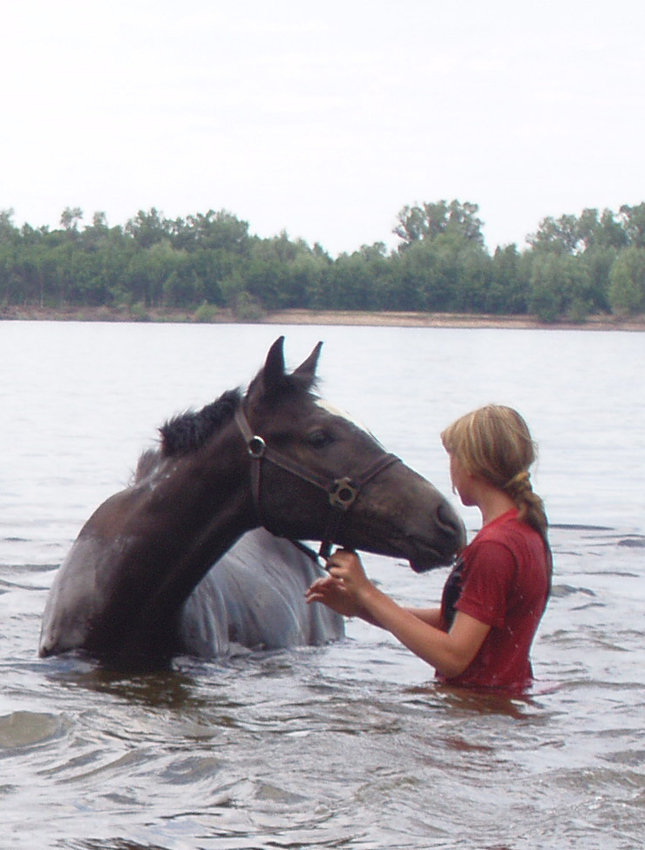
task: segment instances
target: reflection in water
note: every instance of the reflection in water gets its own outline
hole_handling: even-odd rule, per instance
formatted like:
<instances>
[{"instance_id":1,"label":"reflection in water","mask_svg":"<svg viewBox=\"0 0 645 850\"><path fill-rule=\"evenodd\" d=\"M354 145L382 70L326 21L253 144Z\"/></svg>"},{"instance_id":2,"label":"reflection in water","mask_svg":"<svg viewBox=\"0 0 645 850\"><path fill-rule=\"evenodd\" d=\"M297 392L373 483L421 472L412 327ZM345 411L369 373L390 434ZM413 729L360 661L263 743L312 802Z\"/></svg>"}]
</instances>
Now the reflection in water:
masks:
<instances>
[{"instance_id":1,"label":"reflection in water","mask_svg":"<svg viewBox=\"0 0 645 850\"><path fill-rule=\"evenodd\" d=\"M58 684L71 690L81 688L101 694L106 694L126 703L135 703L150 707L163 707L179 711L200 702L197 692L195 680L186 675L174 670L121 673L104 667L97 662L90 662L88 670L51 674L49 678L58 680Z\"/></svg>"}]
</instances>

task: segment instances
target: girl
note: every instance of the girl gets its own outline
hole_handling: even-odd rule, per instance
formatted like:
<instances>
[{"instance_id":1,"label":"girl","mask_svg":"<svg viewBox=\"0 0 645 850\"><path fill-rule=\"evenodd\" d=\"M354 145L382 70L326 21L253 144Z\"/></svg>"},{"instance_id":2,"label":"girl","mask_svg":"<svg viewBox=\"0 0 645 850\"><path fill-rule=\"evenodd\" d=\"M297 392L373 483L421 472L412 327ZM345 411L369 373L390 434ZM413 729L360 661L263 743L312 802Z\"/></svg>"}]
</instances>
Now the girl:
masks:
<instances>
[{"instance_id":1,"label":"girl","mask_svg":"<svg viewBox=\"0 0 645 850\"><path fill-rule=\"evenodd\" d=\"M306 594L308 602L322 602L345 616L358 616L393 633L405 646L436 669L437 679L455 685L523 689L531 683L530 647L548 599L551 576L551 556L547 535L547 521L542 501L532 490L528 469L535 460L535 447L524 419L511 408L491 404L459 419L440 435L449 457L452 482L464 505L475 506L481 511L482 527L471 543L463 550L446 583L440 608L403 608L369 581L356 554L347 550L337 550L328 561L330 576L315 581Z\"/></svg>"}]
</instances>

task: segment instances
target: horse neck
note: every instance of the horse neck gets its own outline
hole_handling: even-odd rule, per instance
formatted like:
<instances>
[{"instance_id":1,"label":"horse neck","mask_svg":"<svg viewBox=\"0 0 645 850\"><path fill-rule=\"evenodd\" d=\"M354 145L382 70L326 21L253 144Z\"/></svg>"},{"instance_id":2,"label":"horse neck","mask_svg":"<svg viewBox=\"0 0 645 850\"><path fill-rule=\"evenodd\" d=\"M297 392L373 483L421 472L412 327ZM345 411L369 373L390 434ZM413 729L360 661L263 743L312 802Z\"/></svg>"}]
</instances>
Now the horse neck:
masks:
<instances>
[{"instance_id":1,"label":"horse neck","mask_svg":"<svg viewBox=\"0 0 645 850\"><path fill-rule=\"evenodd\" d=\"M135 560L131 567L140 574L139 594L139 615L141 623L162 621L180 607L205 574L242 534L256 526L250 490L250 476L246 453L235 426L232 422L206 446L191 455L163 460L151 477L137 485L142 491L139 519L135 518L135 524L153 522L152 517L160 504L172 506L172 515L158 516L157 540L150 540L145 558Z\"/></svg>"},{"instance_id":2,"label":"horse neck","mask_svg":"<svg viewBox=\"0 0 645 850\"><path fill-rule=\"evenodd\" d=\"M179 459L172 467L161 486L167 486L169 503L175 506L176 521L184 531L184 545L199 561L201 553L209 563L204 571L232 545L239 536L257 525L252 500L248 457L235 425L231 422L206 446L192 454Z\"/></svg>"}]
</instances>

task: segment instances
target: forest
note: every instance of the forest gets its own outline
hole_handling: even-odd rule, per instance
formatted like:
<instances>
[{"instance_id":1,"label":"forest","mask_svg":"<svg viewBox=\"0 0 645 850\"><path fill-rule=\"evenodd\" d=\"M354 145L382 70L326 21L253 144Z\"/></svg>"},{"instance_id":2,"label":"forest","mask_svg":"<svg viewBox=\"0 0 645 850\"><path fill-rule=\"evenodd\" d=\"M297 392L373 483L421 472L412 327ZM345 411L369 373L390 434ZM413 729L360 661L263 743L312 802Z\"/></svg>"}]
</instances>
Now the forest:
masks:
<instances>
[{"instance_id":1,"label":"forest","mask_svg":"<svg viewBox=\"0 0 645 850\"><path fill-rule=\"evenodd\" d=\"M399 243L390 249L378 242L332 258L321 245L290 239L286 231L267 239L249 233L249 224L224 209L168 220L156 208L139 212L123 226L109 226L105 214L98 211L87 224L82 209L68 207L61 213L59 229L13 224L14 210L0 210L0 308L28 305L56 309L75 306L129 309L134 319L150 308L184 308L194 310L196 318L207 319L226 307L240 320L254 320L271 311L288 309L437 312L534 316L544 322L568 321L581 322L593 314L624 318L645 313L645 203L621 206L618 211L586 209L580 214L544 218L520 249L516 244L497 247L492 254L485 246L478 204L443 200L406 206L396 215L393 232Z\"/></svg>"}]
</instances>

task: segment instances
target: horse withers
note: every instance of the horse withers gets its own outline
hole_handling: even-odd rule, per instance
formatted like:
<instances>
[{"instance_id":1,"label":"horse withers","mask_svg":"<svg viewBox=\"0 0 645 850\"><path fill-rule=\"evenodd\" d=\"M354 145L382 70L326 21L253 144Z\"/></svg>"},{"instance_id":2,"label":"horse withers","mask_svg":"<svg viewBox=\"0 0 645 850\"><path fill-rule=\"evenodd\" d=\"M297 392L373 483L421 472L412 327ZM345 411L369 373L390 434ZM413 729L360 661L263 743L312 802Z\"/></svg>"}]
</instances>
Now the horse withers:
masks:
<instances>
[{"instance_id":1,"label":"horse withers","mask_svg":"<svg viewBox=\"0 0 645 850\"><path fill-rule=\"evenodd\" d=\"M331 544L408 559L416 571L448 564L464 541L463 525L452 507L430 483L386 452L370 434L323 403L313 391L321 343L292 374L285 371L282 336L270 348L264 366L243 394L238 390L228 391L204 409L177 417L161 427L161 449L143 455L133 485L106 500L86 522L53 581L44 611L39 650L42 657L78 649L96 657L126 661L132 657L168 658L180 652L210 657L227 651L231 641L250 647L277 647L322 642L342 636L342 619L322 606L306 606L303 591L320 571L311 558L288 540L322 540L327 551Z\"/></svg>"}]
</instances>

